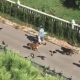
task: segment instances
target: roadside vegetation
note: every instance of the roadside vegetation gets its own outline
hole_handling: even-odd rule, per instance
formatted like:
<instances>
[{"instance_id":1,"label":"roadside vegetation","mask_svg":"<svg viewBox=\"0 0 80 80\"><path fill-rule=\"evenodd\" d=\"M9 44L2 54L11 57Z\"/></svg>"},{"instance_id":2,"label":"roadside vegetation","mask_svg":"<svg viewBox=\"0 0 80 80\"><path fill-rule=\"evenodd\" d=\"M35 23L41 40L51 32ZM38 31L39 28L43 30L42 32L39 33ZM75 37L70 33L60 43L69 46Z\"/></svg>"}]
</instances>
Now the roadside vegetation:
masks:
<instances>
[{"instance_id":1,"label":"roadside vegetation","mask_svg":"<svg viewBox=\"0 0 80 80\"><path fill-rule=\"evenodd\" d=\"M79 8L80 0L20 0L21 3L25 5L29 6L33 8L38 9L44 12L54 15L67 20L71 21L73 18L78 24L80 20L80 12ZM75 4L71 2L75 1L76 5L73 5ZM12 1L16 1L18 0L14 0Z\"/></svg>"},{"instance_id":2,"label":"roadside vegetation","mask_svg":"<svg viewBox=\"0 0 80 80\"><path fill-rule=\"evenodd\" d=\"M47 75L49 74L42 75L42 72L40 71L41 70L33 66L30 60L28 59L26 59L22 57L18 54L17 54L14 52L8 50L6 54L4 53L6 52L0 52L0 80L64 80L61 76L59 79L59 76L55 77L56 76Z\"/></svg>"}]
</instances>

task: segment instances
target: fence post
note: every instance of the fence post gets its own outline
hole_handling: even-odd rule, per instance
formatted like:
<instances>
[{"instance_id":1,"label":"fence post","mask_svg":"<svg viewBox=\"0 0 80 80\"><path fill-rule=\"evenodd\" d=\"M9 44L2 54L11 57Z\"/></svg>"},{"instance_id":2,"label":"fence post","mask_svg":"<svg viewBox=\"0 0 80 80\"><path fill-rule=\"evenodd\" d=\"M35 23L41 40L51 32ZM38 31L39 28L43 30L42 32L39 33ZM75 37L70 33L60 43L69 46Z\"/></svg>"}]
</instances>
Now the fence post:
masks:
<instances>
[{"instance_id":1,"label":"fence post","mask_svg":"<svg viewBox=\"0 0 80 80\"><path fill-rule=\"evenodd\" d=\"M21 0L17 0L17 3L19 9L20 1Z\"/></svg>"},{"instance_id":2,"label":"fence post","mask_svg":"<svg viewBox=\"0 0 80 80\"><path fill-rule=\"evenodd\" d=\"M72 19L72 28L73 30L75 26L73 25L75 25L75 21L76 20Z\"/></svg>"}]
</instances>

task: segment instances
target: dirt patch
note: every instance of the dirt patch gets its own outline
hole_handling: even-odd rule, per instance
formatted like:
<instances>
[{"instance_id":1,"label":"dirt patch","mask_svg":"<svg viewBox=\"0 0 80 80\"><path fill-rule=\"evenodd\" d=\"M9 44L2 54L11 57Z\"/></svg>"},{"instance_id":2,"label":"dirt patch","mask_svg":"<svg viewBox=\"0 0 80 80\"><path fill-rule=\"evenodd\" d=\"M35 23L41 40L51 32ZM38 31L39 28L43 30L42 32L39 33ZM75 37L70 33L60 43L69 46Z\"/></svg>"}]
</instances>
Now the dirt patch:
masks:
<instances>
[{"instance_id":1,"label":"dirt patch","mask_svg":"<svg viewBox=\"0 0 80 80\"><path fill-rule=\"evenodd\" d=\"M20 29L26 32L27 33L35 35L38 35L38 31L34 30L32 27L32 25L28 24L27 23L25 27L24 25L22 26L19 24L12 22L11 21L4 18L0 16L0 22L7 24L15 28L16 29ZM80 54L80 48L78 47L73 46L69 44L65 41L64 40L60 40L54 37L47 36L46 39L48 41L57 45L68 48L74 49L78 51L79 51Z\"/></svg>"}]
</instances>

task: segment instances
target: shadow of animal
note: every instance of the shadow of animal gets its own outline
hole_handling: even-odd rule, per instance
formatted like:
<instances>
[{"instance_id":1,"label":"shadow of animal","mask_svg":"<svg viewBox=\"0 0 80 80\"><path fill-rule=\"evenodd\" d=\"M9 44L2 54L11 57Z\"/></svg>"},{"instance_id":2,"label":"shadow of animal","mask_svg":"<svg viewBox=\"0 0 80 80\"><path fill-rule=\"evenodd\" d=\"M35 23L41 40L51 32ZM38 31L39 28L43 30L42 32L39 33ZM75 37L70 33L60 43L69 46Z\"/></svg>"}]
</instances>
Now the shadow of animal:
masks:
<instances>
[{"instance_id":1,"label":"shadow of animal","mask_svg":"<svg viewBox=\"0 0 80 80\"><path fill-rule=\"evenodd\" d=\"M1 31L3 28L0 28Z\"/></svg>"},{"instance_id":2,"label":"shadow of animal","mask_svg":"<svg viewBox=\"0 0 80 80\"><path fill-rule=\"evenodd\" d=\"M67 80L72 80L72 75L69 79L68 77Z\"/></svg>"},{"instance_id":3,"label":"shadow of animal","mask_svg":"<svg viewBox=\"0 0 80 80\"><path fill-rule=\"evenodd\" d=\"M25 34L26 37L27 35L27 39L34 43L38 42L38 40L36 36L33 36Z\"/></svg>"},{"instance_id":4,"label":"shadow of animal","mask_svg":"<svg viewBox=\"0 0 80 80\"><path fill-rule=\"evenodd\" d=\"M29 57L25 57L23 58L27 58Z\"/></svg>"},{"instance_id":5,"label":"shadow of animal","mask_svg":"<svg viewBox=\"0 0 80 80\"><path fill-rule=\"evenodd\" d=\"M62 54L66 54L62 51L57 49L56 51Z\"/></svg>"},{"instance_id":6,"label":"shadow of animal","mask_svg":"<svg viewBox=\"0 0 80 80\"><path fill-rule=\"evenodd\" d=\"M64 73L61 72L57 73L57 75L62 76L63 74Z\"/></svg>"},{"instance_id":7,"label":"shadow of animal","mask_svg":"<svg viewBox=\"0 0 80 80\"><path fill-rule=\"evenodd\" d=\"M44 56L36 56L42 59L43 60L45 60L46 57Z\"/></svg>"},{"instance_id":8,"label":"shadow of animal","mask_svg":"<svg viewBox=\"0 0 80 80\"><path fill-rule=\"evenodd\" d=\"M80 64L76 63L72 63L78 67L80 67Z\"/></svg>"},{"instance_id":9,"label":"shadow of animal","mask_svg":"<svg viewBox=\"0 0 80 80\"><path fill-rule=\"evenodd\" d=\"M2 43L3 45L7 45L6 44L3 40Z\"/></svg>"},{"instance_id":10,"label":"shadow of animal","mask_svg":"<svg viewBox=\"0 0 80 80\"><path fill-rule=\"evenodd\" d=\"M29 49L31 48L29 47L24 45L23 47Z\"/></svg>"},{"instance_id":11,"label":"shadow of animal","mask_svg":"<svg viewBox=\"0 0 80 80\"><path fill-rule=\"evenodd\" d=\"M52 55L56 53L56 51L49 50L51 56L54 56Z\"/></svg>"}]
</instances>

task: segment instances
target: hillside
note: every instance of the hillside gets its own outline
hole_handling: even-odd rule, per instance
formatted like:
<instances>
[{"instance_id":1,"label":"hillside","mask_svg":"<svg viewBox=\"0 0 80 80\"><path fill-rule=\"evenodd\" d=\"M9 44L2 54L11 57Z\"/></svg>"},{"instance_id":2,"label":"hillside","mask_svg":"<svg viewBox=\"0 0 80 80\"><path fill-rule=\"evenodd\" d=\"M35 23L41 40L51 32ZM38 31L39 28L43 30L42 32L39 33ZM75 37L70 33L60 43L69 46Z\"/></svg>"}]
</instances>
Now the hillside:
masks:
<instances>
[{"instance_id":1,"label":"hillside","mask_svg":"<svg viewBox=\"0 0 80 80\"><path fill-rule=\"evenodd\" d=\"M70 21L73 19L75 19L75 21L79 22L80 18L80 10L76 9L70 8L65 7L61 2L61 0L20 0L22 4L29 6L33 8L38 9L45 12L59 17ZM15 1L16 1L17 0L15 0Z\"/></svg>"}]
</instances>

